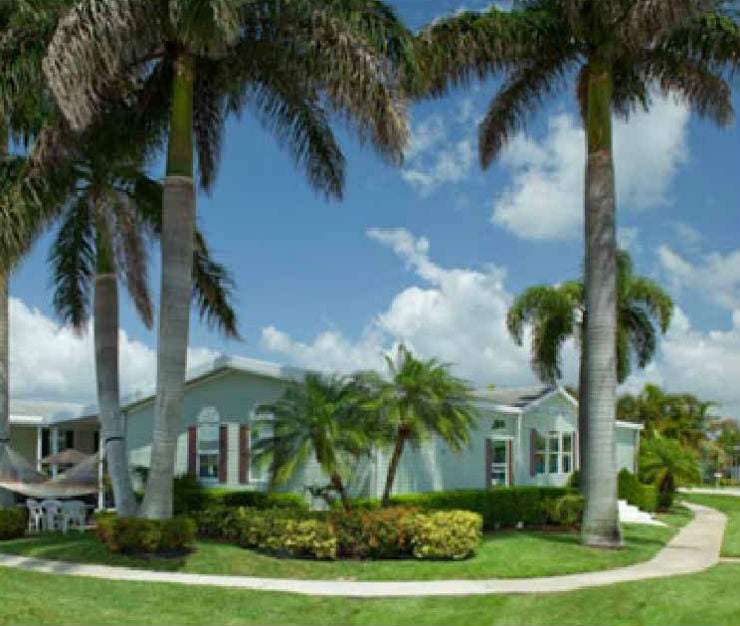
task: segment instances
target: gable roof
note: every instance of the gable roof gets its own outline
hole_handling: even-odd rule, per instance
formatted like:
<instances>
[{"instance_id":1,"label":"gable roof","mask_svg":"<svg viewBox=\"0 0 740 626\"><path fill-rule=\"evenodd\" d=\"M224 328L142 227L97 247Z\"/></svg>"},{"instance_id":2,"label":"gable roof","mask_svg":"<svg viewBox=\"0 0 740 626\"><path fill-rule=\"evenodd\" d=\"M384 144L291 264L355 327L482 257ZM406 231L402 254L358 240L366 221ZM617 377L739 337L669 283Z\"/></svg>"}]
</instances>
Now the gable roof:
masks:
<instances>
[{"instance_id":1,"label":"gable roof","mask_svg":"<svg viewBox=\"0 0 740 626\"><path fill-rule=\"evenodd\" d=\"M476 392L476 396L481 399L497 405L525 410L530 404L541 400L552 393L557 391L557 388L549 386L531 386L529 387L504 387L491 390L481 390Z\"/></svg>"}]
</instances>

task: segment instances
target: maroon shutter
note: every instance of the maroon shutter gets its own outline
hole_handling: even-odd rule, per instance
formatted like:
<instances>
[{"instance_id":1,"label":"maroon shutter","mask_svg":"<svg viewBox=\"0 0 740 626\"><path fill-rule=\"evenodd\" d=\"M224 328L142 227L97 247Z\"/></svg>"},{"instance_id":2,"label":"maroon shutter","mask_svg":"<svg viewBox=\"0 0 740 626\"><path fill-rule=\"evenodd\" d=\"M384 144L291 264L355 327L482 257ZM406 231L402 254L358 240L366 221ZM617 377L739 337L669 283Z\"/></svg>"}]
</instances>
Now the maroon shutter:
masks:
<instances>
[{"instance_id":1,"label":"maroon shutter","mask_svg":"<svg viewBox=\"0 0 740 626\"><path fill-rule=\"evenodd\" d=\"M491 467L493 459L493 445L491 439L486 439L485 462L486 463L485 484L486 488L490 488L492 483L491 482Z\"/></svg>"},{"instance_id":2,"label":"maroon shutter","mask_svg":"<svg viewBox=\"0 0 740 626\"><path fill-rule=\"evenodd\" d=\"M196 475L197 447L197 433L196 426L189 426L187 432L187 470L188 474L194 476Z\"/></svg>"},{"instance_id":3,"label":"maroon shutter","mask_svg":"<svg viewBox=\"0 0 740 626\"><path fill-rule=\"evenodd\" d=\"M534 477L536 474L536 457L537 435L537 429L530 429L530 476Z\"/></svg>"},{"instance_id":4,"label":"maroon shutter","mask_svg":"<svg viewBox=\"0 0 740 626\"><path fill-rule=\"evenodd\" d=\"M247 484L249 480L250 450L249 441L249 426L245 425L239 425L239 484Z\"/></svg>"},{"instance_id":5,"label":"maroon shutter","mask_svg":"<svg viewBox=\"0 0 740 626\"><path fill-rule=\"evenodd\" d=\"M220 483L227 483L228 453L228 425L222 423L219 430L219 450L218 473L218 479Z\"/></svg>"},{"instance_id":6,"label":"maroon shutter","mask_svg":"<svg viewBox=\"0 0 740 626\"><path fill-rule=\"evenodd\" d=\"M507 442L508 447L507 462L508 482L508 486L513 486L513 442L510 438Z\"/></svg>"}]
</instances>

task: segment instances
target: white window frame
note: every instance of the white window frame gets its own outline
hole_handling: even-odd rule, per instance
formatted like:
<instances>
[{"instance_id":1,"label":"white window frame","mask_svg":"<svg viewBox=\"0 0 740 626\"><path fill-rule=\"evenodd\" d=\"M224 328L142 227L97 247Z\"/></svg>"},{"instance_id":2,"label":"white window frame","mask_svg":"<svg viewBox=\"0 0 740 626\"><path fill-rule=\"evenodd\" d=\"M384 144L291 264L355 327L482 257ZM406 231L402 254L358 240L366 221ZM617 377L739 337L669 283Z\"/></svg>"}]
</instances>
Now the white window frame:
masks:
<instances>
[{"instance_id":1,"label":"white window frame","mask_svg":"<svg viewBox=\"0 0 740 626\"><path fill-rule=\"evenodd\" d=\"M274 418L274 415L268 411L261 411L254 409L250 411L250 427L248 432L249 438L248 444L250 453L249 482L252 483L266 484L269 480L269 469L256 463L252 454L253 445L261 438L259 433L256 432L256 421L259 417L261 419L265 417Z\"/></svg>"},{"instance_id":2,"label":"white window frame","mask_svg":"<svg viewBox=\"0 0 740 626\"><path fill-rule=\"evenodd\" d=\"M196 421L196 475L200 483L211 484L219 484L218 468L220 461L221 450L220 449L220 436L221 418L216 408L209 406L202 409L198 415ZM201 456L215 456L216 460L215 465L216 470L214 475L210 476L201 476ZM201 433L210 432L215 433L215 437L210 435L207 439ZM215 448L212 446L215 442Z\"/></svg>"},{"instance_id":3,"label":"white window frame","mask_svg":"<svg viewBox=\"0 0 740 626\"><path fill-rule=\"evenodd\" d=\"M534 456L535 458L535 471L537 476L570 474L574 469L574 457L575 431L549 431L545 433L541 433L537 430L537 444L544 440L544 447L537 446ZM543 471L539 471L537 464L537 456L543 455ZM555 455L556 461L556 471L550 471L550 464L551 458ZM564 449L564 442L565 438L570 438L570 451L566 452ZM566 457L570 459L570 471L564 471L564 460ZM551 445L552 441L557 441L557 450L552 449L556 447Z\"/></svg>"}]
</instances>

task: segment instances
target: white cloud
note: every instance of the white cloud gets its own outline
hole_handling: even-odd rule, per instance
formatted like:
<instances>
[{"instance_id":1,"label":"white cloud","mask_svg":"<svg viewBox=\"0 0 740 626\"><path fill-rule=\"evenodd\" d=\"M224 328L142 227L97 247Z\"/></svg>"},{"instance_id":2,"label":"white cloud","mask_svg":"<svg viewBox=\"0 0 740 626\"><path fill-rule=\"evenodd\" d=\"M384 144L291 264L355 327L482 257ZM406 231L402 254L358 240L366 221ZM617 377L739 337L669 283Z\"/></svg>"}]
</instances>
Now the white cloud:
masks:
<instances>
[{"instance_id":1,"label":"white cloud","mask_svg":"<svg viewBox=\"0 0 740 626\"><path fill-rule=\"evenodd\" d=\"M617 242L620 249L625 250L633 254L640 252L642 248L640 241L640 232L638 227L621 227L617 229Z\"/></svg>"},{"instance_id":2,"label":"white cloud","mask_svg":"<svg viewBox=\"0 0 740 626\"><path fill-rule=\"evenodd\" d=\"M643 371L636 372L625 384L625 391L638 392L646 382L653 382L672 392L689 392L704 400L713 400L721 403L720 412L725 415L740 419L740 387L737 383L737 377L740 370L740 308L732 312L730 330L712 330L705 332L694 329L683 311L677 307L674 313L674 319L668 332L662 342L659 357Z\"/></svg>"},{"instance_id":3,"label":"white cloud","mask_svg":"<svg viewBox=\"0 0 740 626\"><path fill-rule=\"evenodd\" d=\"M583 216L584 134L580 123L574 116L561 114L550 118L546 137L540 141L521 135L516 136L502 155L502 164L512 171L512 181L493 202L492 222L523 238L536 240L577 238L581 236ZM672 203L669 190L677 170L689 159L686 141L689 112L686 106L671 99L656 98L649 113L635 113L629 122L614 121L614 151L618 205L620 209L643 209Z\"/></svg>"},{"instance_id":4,"label":"white cloud","mask_svg":"<svg viewBox=\"0 0 740 626\"><path fill-rule=\"evenodd\" d=\"M94 348L92 326L80 336L68 327L61 326L37 309L32 309L16 298L11 298L9 305L9 360L10 392L12 398L39 398L79 402L94 402L96 393L94 366ZM125 331L121 330L119 334L119 357L122 395L137 391L148 391L154 388L156 372L156 354L154 350L141 342L130 339ZM218 353L204 348L195 348L188 351L188 366L193 367L214 358Z\"/></svg>"},{"instance_id":5,"label":"white cloud","mask_svg":"<svg viewBox=\"0 0 740 626\"><path fill-rule=\"evenodd\" d=\"M505 317L513 296L505 288L506 270L495 266L478 269L441 267L430 258L430 245L427 239L413 235L405 229L369 229L368 237L390 248L415 275L417 282L395 295L385 310L374 317L358 339L350 338L335 330L325 332L308 341L300 341L271 326L262 330L262 346L305 366L328 371L350 371L369 367L383 368L382 355L390 351L396 341L405 341L417 355L452 363L456 373L480 384L515 385L530 384L535 381L529 367L528 337L523 348L516 346L509 337L505 324ZM576 370L573 347L568 345L566 352L568 378L575 380Z\"/></svg>"},{"instance_id":6,"label":"white cloud","mask_svg":"<svg viewBox=\"0 0 740 626\"><path fill-rule=\"evenodd\" d=\"M677 253L668 246L664 245L658 248L658 258L661 266L675 290L688 289L700 292L708 296L715 304L731 310L740 307L740 250L731 251L725 255L716 252L703 256L699 264L694 264Z\"/></svg>"}]
</instances>

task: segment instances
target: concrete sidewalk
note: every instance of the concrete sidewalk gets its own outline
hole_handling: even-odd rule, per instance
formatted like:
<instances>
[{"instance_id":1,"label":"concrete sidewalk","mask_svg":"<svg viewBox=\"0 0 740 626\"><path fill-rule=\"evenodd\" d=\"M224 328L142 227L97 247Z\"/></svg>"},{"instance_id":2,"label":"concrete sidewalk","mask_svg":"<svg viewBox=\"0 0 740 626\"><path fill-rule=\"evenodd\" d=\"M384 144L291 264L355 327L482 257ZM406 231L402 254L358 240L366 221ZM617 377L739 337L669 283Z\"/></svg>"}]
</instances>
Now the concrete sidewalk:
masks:
<instances>
[{"instance_id":1,"label":"concrete sidewalk","mask_svg":"<svg viewBox=\"0 0 740 626\"><path fill-rule=\"evenodd\" d=\"M721 512L703 506L687 504L695 513L695 519L688 524L650 561L626 567L606 571L550 577L519 579L357 582L351 581L279 579L251 577L204 575L169 572L157 572L107 566L79 564L0 554L0 566L20 568L31 571L115 580L211 586L288 592L313 596L378 597L454 596L493 594L523 594L560 592L625 582L700 572L718 563L726 518Z\"/></svg>"}]
</instances>

